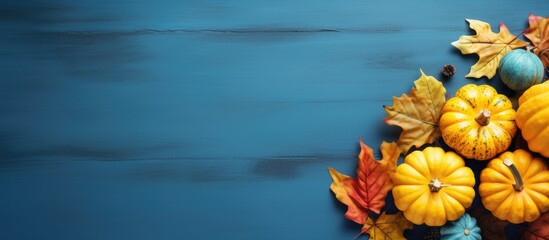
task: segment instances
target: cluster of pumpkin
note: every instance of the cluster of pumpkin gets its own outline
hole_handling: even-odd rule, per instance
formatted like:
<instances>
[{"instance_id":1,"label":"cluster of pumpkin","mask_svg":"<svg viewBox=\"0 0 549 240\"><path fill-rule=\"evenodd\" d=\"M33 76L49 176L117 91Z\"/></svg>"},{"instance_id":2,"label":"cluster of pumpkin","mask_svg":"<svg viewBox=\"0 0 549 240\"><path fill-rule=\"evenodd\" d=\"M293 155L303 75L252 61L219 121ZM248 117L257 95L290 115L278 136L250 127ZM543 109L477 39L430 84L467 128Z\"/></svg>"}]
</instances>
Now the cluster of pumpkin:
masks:
<instances>
[{"instance_id":1,"label":"cluster of pumpkin","mask_svg":"<svg viewBox=\"0 0 549 240\"><path fill-rule=\"evenodd\" d=\"M393 178L394 185L393 194L396 206L411 223L435 226L452 225L458 218L466 224L474 222L465 212L471 206L475 193L475 175L462 158L490 161L480 174L480 184L478 189L483 205L498 218L512 223L533 222L544 212L549 211L549 170L546 162L542 157L549 157L549 81L542 83L544 76L544 68L536 54L520 49L508 52L501 61L499 67L500 78L508 87L518 92L524 91L518 101L518 107L516 112L510 99L502 94L498 94L494 88L488 85L468 84L459 89L454 96L446 102L439 120L439 125L444 142L456 152L445 152L441 147L428 147L421 151L417 150L406 156L403 164L399 165ZM520 149L508 151L519 128L528 145L529 150ZM467 230L467 235L480 236L477 232Z\"/></svg>"}]
</instances>

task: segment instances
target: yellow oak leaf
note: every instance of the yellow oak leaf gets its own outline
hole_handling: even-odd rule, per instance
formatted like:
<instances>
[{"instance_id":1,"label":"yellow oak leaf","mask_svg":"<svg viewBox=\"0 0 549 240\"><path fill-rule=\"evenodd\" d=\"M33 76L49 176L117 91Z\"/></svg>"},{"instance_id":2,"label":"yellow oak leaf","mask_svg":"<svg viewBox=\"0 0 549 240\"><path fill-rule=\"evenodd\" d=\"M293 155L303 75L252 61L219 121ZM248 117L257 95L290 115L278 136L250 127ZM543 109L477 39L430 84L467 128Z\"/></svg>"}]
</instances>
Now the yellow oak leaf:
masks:
<instances>
[{"instance_id":1,"label":"yellow oak leaf","mask_svg":"<svg viewBox=\"0 0 549 240\"><path fill-rule=\"evenodd\" d=\"M402 97L393 97L393 106L383 106L388 116L385 119L386 124L399 126L403 130L397 142L399 148L402 153L406 154L412 146L420 147L425 144L434 142L440 135L440 130L438 126L438 122L441 115L441 111L446 101L445 95L446 91L441 82L431 76L427 76L420 70L421 74L420 78L414 81L415 87L411 89L410 95L402 94Z\"/></svg>"},{"instance_id":2,"label":"yellow oak leaf","mask_svg":"<svg viewBox=\"0 0 549 240\"><path fill-rule=\"evenodd\" d=\"M404 234L403 234L406 229L411 229L413 226L413 224L405 218L402 212L397 212L399 213L390 215L385 213L381 214L375 221L371 218L368 218L362 229L362 233L368 233L370 238L368 238L374 240L387 239L398 240L400 239L405 240Z\"/></svg>"},{"instance_id":3,"label":"yellow oak leaf","mask_svg":"<svg viewBox=\"0 0 549 240\"><path fill-rule=\"evenodd\" d=\"M545 68L549 68L549 17L545 18L531 14L529 16L529 29L525 30L524 35L531 41L535 48L533 49L535 54L541 59L543 64Z\"/></svg>"},{"instance_id":4,"label":"yellow oak leaf","mask_svg":"<svg viewBox=\"0 0 549 240\"><path fill-rule=\"evenodd\" d=\"M356 179L340 173L333 168L329 168L329 172L333 180L330 188L340 202L348 206L345 216L349 219L359 224L364 224L369 214L369 210L379 214L381 209L385 204L385 199L388 192L392 189L393 185L391 177L394 173L400 153L395 143L382 142L380 149L382 153L382 160L378 161L374 158L374 154L372 149L363 143L360 139L361 151L359 155Z\"/></svg>"},{"instance_id":5,"label":"yellow oak leaf","mask_svg":"<svg viewBox=\"0 0 549 240\"><path fill-rule=\"evenodd\" d=\"M464 35L460 36L459 40L452 42L451 44L460 50L462 54L469 54L476 53L479 57L478 62L472 66L470 72L465 76L467 77L480 78L485 75L489 80L495 75L501 59L508 52L514 49L526 47L528 43L518 39L518 37L511 34L506 26L502 22L500 25L500 32L496 34L497 33L492 32L490 25L488 23L476 20L466 19L469 23L471 29L475 30L476 35L470 36Z\"/></svg>"}]
</instances>

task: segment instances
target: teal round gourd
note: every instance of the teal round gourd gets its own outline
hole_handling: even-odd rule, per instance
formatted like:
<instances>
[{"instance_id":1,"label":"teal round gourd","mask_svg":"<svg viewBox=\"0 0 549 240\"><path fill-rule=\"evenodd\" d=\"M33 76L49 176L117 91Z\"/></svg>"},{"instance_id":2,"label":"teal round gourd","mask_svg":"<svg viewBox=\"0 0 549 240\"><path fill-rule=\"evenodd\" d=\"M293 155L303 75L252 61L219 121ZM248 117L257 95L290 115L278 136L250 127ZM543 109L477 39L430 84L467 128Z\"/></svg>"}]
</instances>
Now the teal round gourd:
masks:
<instances>
[{"instance_id":1,"label":"teal round gourd","mask_svg":"<svg viewBox=\"0 0 549 240\"><path fill-rule=\"evenodd\" d=\"M522 91L534 85L542 82L544 77L544 68L542 63L538 56L528 50L520 49L516 49L506 53L500 62L499 69L499 74L502 81L509 88L516 91Z\"/></svg>"},{"instance_id":2,"label":"teal round gourd","mask_svg":"<svg viewBox=\"0 0 549 240\"><path fill-rule=\"evenodd\" d=\"M482 239L480 234L481 232L480 228L477 226L477 222L475 218L471 217L469 214L465 213L458 220L449 222L442 227L440 231L441 239L450 240L478 240Z\"/></svg>"}]
</instances>

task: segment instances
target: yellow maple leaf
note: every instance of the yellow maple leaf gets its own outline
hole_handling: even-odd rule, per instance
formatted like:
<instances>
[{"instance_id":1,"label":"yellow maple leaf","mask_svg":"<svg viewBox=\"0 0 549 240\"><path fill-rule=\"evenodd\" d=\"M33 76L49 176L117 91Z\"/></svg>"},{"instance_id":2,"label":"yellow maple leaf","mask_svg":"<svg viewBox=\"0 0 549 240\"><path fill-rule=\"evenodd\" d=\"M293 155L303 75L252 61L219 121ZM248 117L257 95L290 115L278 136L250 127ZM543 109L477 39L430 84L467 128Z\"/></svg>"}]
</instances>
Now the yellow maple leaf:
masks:
<instances>
[{"instance_id":1,"label":"yellow maple leaf","mask_svg":"<svg viewBox=\"0 0 549 240\"><path fill-rule=\"evenodd\" d=\"M446 101L445 95L446 91L441 82L431 76L427 76L420 70L421 74L420 78L414 81L415 87L411 89L410 95L403 94L398 98L393 96L393 106L384 106L387 116L384 121L390 125L400 126L403 130L398 140L397 145L402 153L406 154L412 146L420 147L425 144L434 142L440 135L440 130L438 126L438 122L441 115L441 111Z\"/></svg>"},{"instance_id":2,"label":"yellow maple leaf","mask_svg":"<svg viewBox=\"0 0 549 240\"><path fill-rule=\"evenodd\" d=\"M399 213L390 215L385 213L381 214L375 221L369 217L364 225L362 229L362 233L368 233L370 237L369 239L375 240L386 239L398 240L401 239L405 240L404 234L404 230L413 228L413 224L405 218L402 212L397 212Z\"/></svg>"},{"instance_id":3,"label":"yellow maple leaf","mask_svg":"<svg viewBox=\"0 0 549 240\"><path fill-rule=\"evenodd\" d=\"M460 36L459 40L452 42L451 44L460 50L462 54L469 54L476 53L479 57L478 62L472 66L470 72L465 76L467 77L480 78L485 75L489 80L495 75L501 59L506 53L514 49L526 47L528 43L521 40L511 34L506 26L502 22L500 25L500 32L496 34L497 33L492 32L490 25L488 23L476 20L466 19L469 23L471 29L475 30L476 35L470 36L464 35Z\"/></svg>"}]
</instances>

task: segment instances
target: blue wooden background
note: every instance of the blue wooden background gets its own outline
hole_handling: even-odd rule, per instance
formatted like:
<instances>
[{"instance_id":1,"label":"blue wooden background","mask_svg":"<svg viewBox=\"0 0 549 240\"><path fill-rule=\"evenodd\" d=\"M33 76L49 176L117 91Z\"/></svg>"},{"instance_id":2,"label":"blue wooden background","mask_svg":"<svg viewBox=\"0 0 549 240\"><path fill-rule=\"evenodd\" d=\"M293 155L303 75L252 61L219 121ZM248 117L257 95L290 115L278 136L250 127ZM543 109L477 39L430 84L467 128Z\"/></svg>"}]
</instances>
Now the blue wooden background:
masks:
<instances>
[{"instance_id":1,"label":"blue wooden background","mask_svg":"<svg viewBox=\"0 0 549 240\"><path fill-rule=\"evenodd\" d=\"M421 70L439 78L442 65L449 63L456 65L457 75L444 83L450 95L465 83L486 83L487 79L473 80L463 78L476 61L476 56L463 56L449 43L470 32L464 18L484 20L497 32L499 23L504 22L515 35L527 27L528 14L549 15L549 1L533 0L394 1L362 0L231 0L93 1L44 0L40 1L2 1L0 7L0 239L352 239L362 227L344 219L345 208L329 192L330 178L326 168L332 166L344 173L354 175L359 135L369 145L377 149L382 140L396 140L400 129L383 124L385 113L381 105L392 105L391 97L408 91ZM509 93L497 77L489 81L501 91Z\"/></svg>"}]
</instances>

